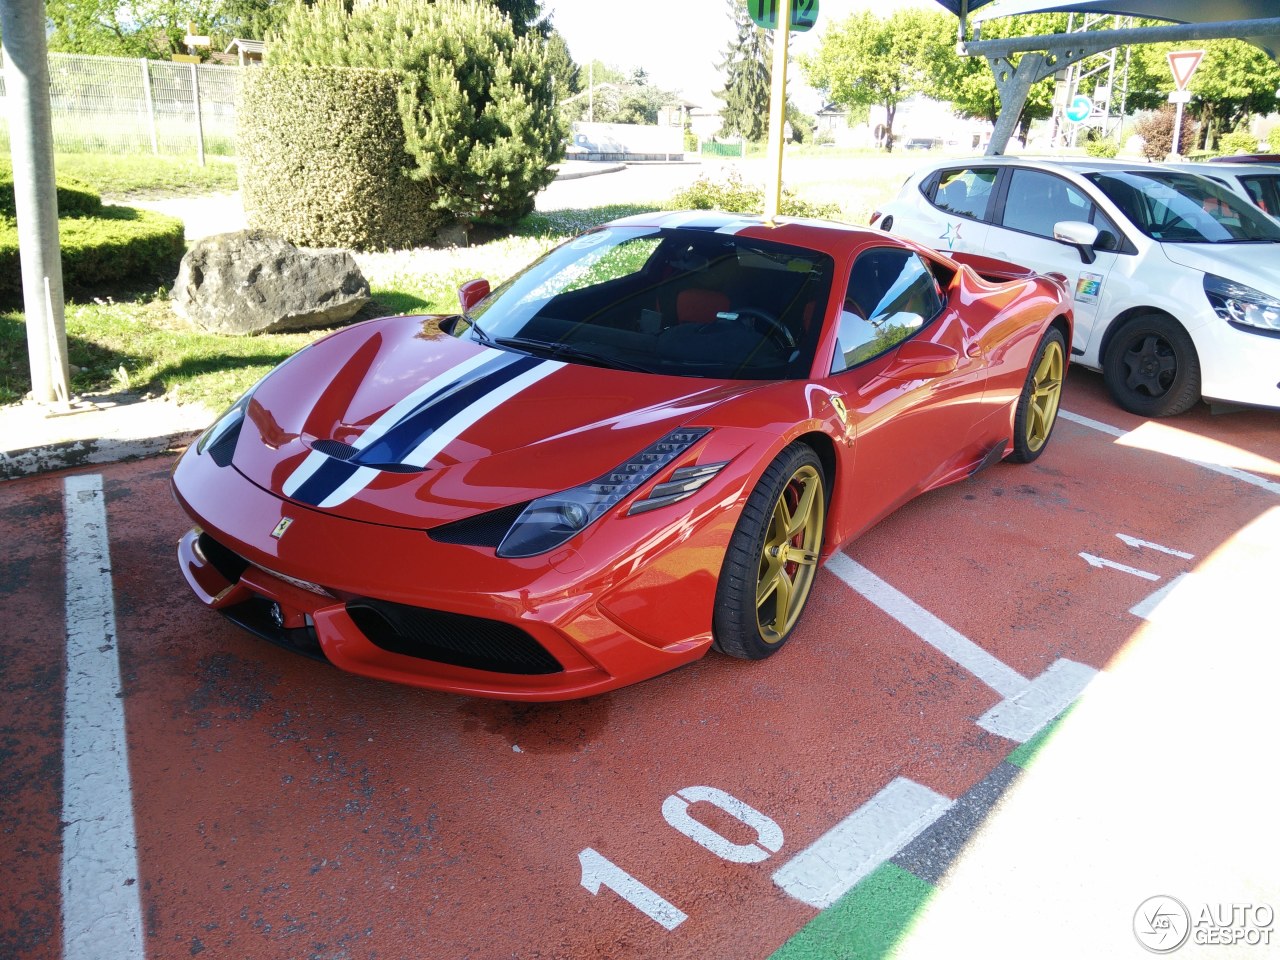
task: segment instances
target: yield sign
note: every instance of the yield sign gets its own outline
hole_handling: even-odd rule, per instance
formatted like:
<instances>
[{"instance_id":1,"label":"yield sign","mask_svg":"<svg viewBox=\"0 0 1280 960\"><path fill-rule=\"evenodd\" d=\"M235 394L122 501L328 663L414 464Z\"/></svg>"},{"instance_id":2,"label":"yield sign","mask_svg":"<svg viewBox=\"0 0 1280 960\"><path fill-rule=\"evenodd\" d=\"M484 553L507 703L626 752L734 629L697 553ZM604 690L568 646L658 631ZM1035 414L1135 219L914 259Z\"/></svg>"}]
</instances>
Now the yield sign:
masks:
<instances>
[{"instance_id":1,"label":"yield sign","mask_svg":"<svg viewBox=\"0 0 1280 960\"><path fill-rule=\"evenodd\" d=\"M1204 55L1204 51L1168 52L1167 57L1175 82L1177 90L1184 90Z\"/></svg>"}]
</instances>

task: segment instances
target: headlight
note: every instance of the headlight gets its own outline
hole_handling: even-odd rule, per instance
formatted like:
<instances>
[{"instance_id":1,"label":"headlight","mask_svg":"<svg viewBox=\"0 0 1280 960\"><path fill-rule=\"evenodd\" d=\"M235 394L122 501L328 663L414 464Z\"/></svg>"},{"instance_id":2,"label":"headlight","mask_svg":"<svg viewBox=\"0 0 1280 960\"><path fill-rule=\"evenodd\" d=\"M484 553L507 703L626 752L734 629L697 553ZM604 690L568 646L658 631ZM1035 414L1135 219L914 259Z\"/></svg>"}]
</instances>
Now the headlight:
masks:
<instances>
[{"instance_id":1,"label":"headlight","mask_svg":"<svg viewBox=\"0 0 1280 960\"><path fill-rule=\"evenodd\" d=\"M1204 280L1204 289L1210 303L1217 315L1234 325L1280 333L1280 299L1274 297L1248 286L1216 275L1206 274Z\"/></svg>"},{"instance_id":2,"label":"headlight","mask_svg":"<svg viewBox=\"0 0 1280 960\"><path fill-rule=\"evenodd\" d=\"M678 457L709 432L707 428L691 428L674 431L604 475L586 484L534 500L525 508L499 545L496 555L506 558L530 557L554 549L579 533Z\"/></svg>"},{"instance_id":3,"label":"headlight","mask_svg":"<svg viewBox=\"0 0 1280 960\"><path fill-rule=\"evenodd\" d=\"M202 454L208 453L218 466L227 466L230 462L248 406L256 385L238 399L198 440L196 446L197 453Z\"/></svg>"}]
</instances>

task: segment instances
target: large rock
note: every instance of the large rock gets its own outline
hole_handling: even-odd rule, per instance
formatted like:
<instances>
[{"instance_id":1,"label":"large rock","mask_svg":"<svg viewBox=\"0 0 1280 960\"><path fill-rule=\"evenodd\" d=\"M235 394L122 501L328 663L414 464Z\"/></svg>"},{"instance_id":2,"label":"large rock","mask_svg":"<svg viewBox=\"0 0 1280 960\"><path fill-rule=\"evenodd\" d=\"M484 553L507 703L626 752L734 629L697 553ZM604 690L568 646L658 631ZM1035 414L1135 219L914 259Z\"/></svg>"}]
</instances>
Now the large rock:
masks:
<instances>
[{"instance_id":1,"label":"large rock","mask_svg":"<svg viewBox=\"0 0 1280 960\"><path fill-rule=\"evenodd\" d=\"M249 334L340 324L350 319L370 298L369 286L351 255L343 250L302 250L285 240L254 229L210 236L195 242L184 257L172 293L174 310L192 325L214 333Z\"/></svg>"}]
</instances>

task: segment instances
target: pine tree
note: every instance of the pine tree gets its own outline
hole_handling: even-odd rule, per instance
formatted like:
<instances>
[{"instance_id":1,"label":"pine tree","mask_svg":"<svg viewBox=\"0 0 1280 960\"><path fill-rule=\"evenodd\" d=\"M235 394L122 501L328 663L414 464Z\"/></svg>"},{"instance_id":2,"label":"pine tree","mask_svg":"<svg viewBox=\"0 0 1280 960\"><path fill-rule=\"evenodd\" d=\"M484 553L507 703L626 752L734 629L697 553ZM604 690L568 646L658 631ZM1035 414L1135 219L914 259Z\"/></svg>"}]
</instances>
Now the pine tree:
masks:
<instances>
[{"instance_id":1,"label":"pine tree","mask_svg":"<svg viewBox=\"0 0 1280 960\"><path fill-rule=\"evenodd\" d=\"M748 14L745 0L728 0L729 12L737 35L725 52L723 61L716 66L725 73L725 88L715 95L725 103L720 112L722 120L721 134L727 136L741 136L750 141L761 141L767 136L771 85L772 32L756 26Z\"/></svg>"},{"instance_id":2,"label":"pine tree","mask_svg":"<svg viewBox=\"0 0 1280 960\"><path fill-rule=\"evenodd\" d=\"M425 5L412 0L389 0L346 8L344 0L320 0L312 6L292 7L268 53L272 64L391 68L403 76L399 99L407 147L417 166L410 175L426 183L436 196L435 207L464 224L480 220L513 222L532 210L536 193L556 176L550 166L562 157L566 129L556 110L548 43L535 31L518 38L508 17L485 0L441 0Z\"/></svg>"}]
</instances>

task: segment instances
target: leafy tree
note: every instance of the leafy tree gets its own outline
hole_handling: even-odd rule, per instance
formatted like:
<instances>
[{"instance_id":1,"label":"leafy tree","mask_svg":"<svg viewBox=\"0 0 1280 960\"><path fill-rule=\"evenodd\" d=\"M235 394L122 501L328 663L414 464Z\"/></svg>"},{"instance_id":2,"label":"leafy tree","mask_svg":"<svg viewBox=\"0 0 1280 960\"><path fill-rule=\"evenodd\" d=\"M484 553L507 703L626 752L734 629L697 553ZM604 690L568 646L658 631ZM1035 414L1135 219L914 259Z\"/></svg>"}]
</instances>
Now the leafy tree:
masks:
<instances>
[{"instance_id":1,"label":"leafy tree","mask_svg":"<svg viewBox=\"0 0 1280 960\"><path fill-rule=\"evenodd\" d=\"M894 117L899 104L932 88L929 77L942 23L955 24L942 14L910 9L898 11L886 19L868 11L852 15L842 23L832 25L824 36L816 53L799 60L812 86L826 92L831 101L849 107L881 106L886 112L886 149L892 150Z\"/></svg>"},{"instance_id":2,"label":"leafy tree","mask_svg":"<svg viewBox=\"0 0 1280 960\"><path fill-rule=\"evenodd\" d=\"M978 56L966 57L955 53L955 20L939 13L929 26L925 39L924 53L927 70L926 95L951 105L959 116L986 119L994 124L999 115L1001 104L993 73L986 59ZM1061 33L1066 31L1068 17L1064 14L1037 14L998 18L982 23L982 40ZM1049 77L1032 86L1021 115L1024 122L1050 117L1053 110L1054 79ZM1020 56L1014 56L1014 66L1020 60Z\"/></svg>"},{"instance_id":3,"label":"leafy tree","mask_svg":"<svg viewBox=\"0 0 1280 960\"><path fill-rule=\"evenodd\" d=\"M182 41L190 21L202 26L221 19L221 4L215 0L47 0L46 16L53 30L48 37L48 46L51 51L136 57L159 57L186 50Z\"/></svg>"},{"instance_id":4,"label":"leafy tree","mask_svg":"<svg viewBox=\"0 0 1280 960\"><path fill-rule=\"evenodd\" d=\"M408 149L417 164L411 176L426 183L436 194L435 206L465 224L481 219L513 222L532 210L535 194L555 177L550 166L562 156L565 128L556 111L547 42L534 32L518 38L508 17L484 0L439 0L426 6L414 0L389 0L347 8L343 0L320 0L313 6L293 6L267 50L270 64L388 68L401 72L400 108Z\"/></svg>"},{"instance_id":5,"label":"leafy tree","mask_svg":"<svg viewBox=\"0 0 1280 960\"><path fill-rule=\"evenodd\" d=\"M587 68L578 68L580 89L565 106L564 114L570 122L585 120L590 115L595 122L639 124L657 124L662 107L677 100L675 93L657 87L650 83L647 72L638 67L628 75L615 65L596 60ZM594 81L594 94L589 96L585 87Z\"/></svg>"},{"instance_id":6,"label":"leafy tree","mask_svg":"<svg viewBox=\"0 0 1280 960\"><path fill-rule=\"evenodd\" d=\"M729 14L733 22L736 36L725 51L723 61L716 66L725 74L725 87L715 95L725 103L720 112L722 119L721 135L740 136L751 141L761 141L767 136L771 86L772 31L757 27L750 18L744 0L728 0Z\"/></svg>"}]
</instances>

